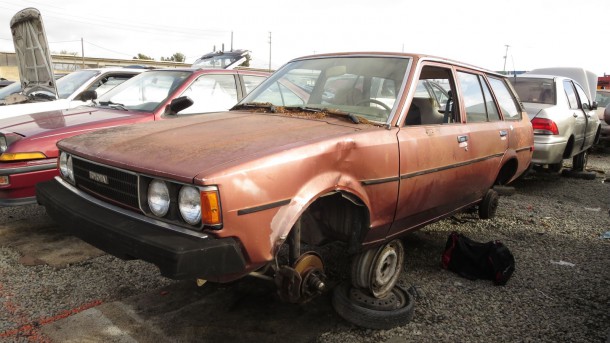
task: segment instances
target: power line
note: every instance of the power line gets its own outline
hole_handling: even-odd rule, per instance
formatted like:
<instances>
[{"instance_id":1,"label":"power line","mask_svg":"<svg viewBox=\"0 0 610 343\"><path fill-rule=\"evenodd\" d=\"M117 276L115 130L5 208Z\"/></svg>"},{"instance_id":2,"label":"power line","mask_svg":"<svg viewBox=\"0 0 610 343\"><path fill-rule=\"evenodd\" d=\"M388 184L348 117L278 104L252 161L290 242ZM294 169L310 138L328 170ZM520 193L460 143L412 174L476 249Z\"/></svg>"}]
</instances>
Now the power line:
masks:
<instances>
[{"instance_id":1,"label":"power line","mask_svg":"<svg viewBox=\"0 0 610 343\"><path fill-rule=\"evenodd\" d=\"M90 42L85 40L84 42L91 45L96 47L100 49L107 50L107 51L123 55L128 56L133 56L133 54L128 54L121 52L116 51L106 48L103 47Z\"/></svg>"}]
</instances>

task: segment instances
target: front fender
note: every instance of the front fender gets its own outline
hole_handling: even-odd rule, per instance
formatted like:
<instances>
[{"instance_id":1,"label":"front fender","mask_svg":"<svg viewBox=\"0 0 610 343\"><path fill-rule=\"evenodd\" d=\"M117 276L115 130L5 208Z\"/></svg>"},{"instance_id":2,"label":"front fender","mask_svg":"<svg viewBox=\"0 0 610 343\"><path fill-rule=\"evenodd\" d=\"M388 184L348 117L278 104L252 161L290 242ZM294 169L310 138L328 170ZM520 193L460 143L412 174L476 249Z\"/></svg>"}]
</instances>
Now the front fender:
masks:
<instances>
[{"instance_id":1,"label":"front fender","mask_svg":"<svg viewBox=\"0 0 610 343\"><path fill-rule=\"evenodd\" d=\"M311 204L324 195L333 192L339 191L351 194L358 198L366 207L370 209L370 199L360 181L353 176L338 172L329 172L320 174L303 185L287 205L281 207L271 221L271 230L272 234L270 235L271 245L275 249L287 238L292 228L303 213Z\"/></svg>"}]
</instances>

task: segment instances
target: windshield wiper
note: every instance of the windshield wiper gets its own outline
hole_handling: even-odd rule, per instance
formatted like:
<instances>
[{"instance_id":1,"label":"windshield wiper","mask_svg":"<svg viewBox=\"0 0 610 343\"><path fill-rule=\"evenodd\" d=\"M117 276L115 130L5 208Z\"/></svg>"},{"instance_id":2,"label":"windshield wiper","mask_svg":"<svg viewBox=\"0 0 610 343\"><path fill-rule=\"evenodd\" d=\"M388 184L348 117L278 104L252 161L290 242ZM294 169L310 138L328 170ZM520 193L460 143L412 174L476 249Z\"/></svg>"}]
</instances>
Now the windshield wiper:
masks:
<instances>
[{"instance_id":1,"label":"windshield wiper","mask_svg":"<svg viewBox=\"0 0 610 343\"><path fill-rule=\"evenodd\" d=\"M48 94L36 92L34 93L29 94L29 98L34 100L35 99L40 99L48 101L53 101L58 99L54 96Z\"/></svg>"},{"instance_id":2,"label":"windshield wiper","mask_svg":"<svg viewBox=\"0 0 610 343\"><path fill-rule=\"evenodd\" d=\"M302 106L290 106L286 109L297 109L303 111L318 113L324 113L341 117L346 117L352 121L353 123L358 124L362 122L368 122L367 120L352 113L336 110L335 109L321 108Z\"/></svg>"},{"instance_id":3,"label":"windshield wiper","mask_svg":"<svg viewBox=\"0 0 610 343\"><path fill-rule=\"evenodd\" d=\"M322 117L325 115L332 115L347 119L356 124L370 124L370 121L354 114L333 109L313 107L303 106L276 106L270 103L255 103L247 103L234 106L231 110L246 109L265 109L272 113L288 114L300 111L301 112L319 113Z\"/></svg>"},{"instance_id":4,"label":"windshield wiper","mask_svg":"<svg viewBox=\"0 0 610 343\"><path fill-rule=\"evenodd\" d=\"M129 111L128 110L124 105L120 103L116 103L111 101L107 101L105 102L99 102L100 105L104 106L108 106L112 108L117 108L121 109L125 111Z\"/></svg>"},{"instance_id":5,"label":"windshield wiper","mask_svg":"<svg viewBox=\"0 0 610 343\"><path fill-rule=\"evenodd\" d=\"M276 108L275 107L274 105L270 103L266 103L252 102L253 103L238 104L231 108L230 110L251 109L263 108L271 110Z\"/></svg>"}]
</instances>

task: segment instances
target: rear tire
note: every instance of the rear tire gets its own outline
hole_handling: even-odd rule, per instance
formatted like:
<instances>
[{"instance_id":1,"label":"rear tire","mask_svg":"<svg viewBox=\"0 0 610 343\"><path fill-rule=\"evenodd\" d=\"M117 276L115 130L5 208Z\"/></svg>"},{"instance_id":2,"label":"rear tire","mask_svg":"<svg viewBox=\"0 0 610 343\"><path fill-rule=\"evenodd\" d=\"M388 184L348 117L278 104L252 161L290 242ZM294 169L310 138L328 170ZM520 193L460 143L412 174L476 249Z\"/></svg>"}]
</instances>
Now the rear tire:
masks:
<instances>
[{"instance_id":1,"label":"rear tire","mask_svg":"<svg viewBox=\"0 0 610 343\"><path fill-rule=\"evenodd\" d=\"M555 173L559 173L562 171L563 167L563 161L561 161L561 162L548 165L548 171L551 172Z\"/></svg>"},{"instance_id":2,"label":"rear tire","mask_svg":"<svg viewBox=\"0 0 610 343\"><path fill-rule=\"evenodd\" d=\"M588 159L588 150L585 150L578 154L573 157L573 165L572 169L575 171L585 171L586 166Z\"/></svg>"},{"instance_id":3,"label":"rear tire","mask_svg":"<svg viewBox=\"0 0 610 343\"><path fill-rule=\"evenodd\" d=\"M480 202L478 211L480 219L490 219L494 217L499 203L499 198L498 193L491 189L486 192L486 194L482 201Z\"/></svg>"}]
</instances>

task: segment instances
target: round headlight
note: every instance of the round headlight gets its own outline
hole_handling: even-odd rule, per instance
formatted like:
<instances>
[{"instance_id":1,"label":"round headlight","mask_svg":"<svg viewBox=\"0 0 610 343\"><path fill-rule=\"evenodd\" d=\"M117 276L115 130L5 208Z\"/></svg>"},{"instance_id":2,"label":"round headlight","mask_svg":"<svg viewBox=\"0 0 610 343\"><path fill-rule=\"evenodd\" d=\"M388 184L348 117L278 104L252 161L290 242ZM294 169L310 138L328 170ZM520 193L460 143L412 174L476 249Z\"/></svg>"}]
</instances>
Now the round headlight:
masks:
<instances>
[{"instance_id":1,"label":"round headlight","mask_svg":"<svg viewBox=\"0 0 610 343\"><path fill-rule=\"evenodd\" d=\"M60 156L59 165L60 172L63 177L69 181L73 183L74 182L74 178L72 162L72 157L68 154L64 152L61 152Z\"/></svg>"},{"instance_id":2,"label":"round headlight","mask_svg":"<svg viewBox=\"0 0 610 343\"><path fill-rule=\"evenodd\" d=\"M194 225L198 224L201 220L201 198L199 190L197 188L189 186L185 186L180 189L179 195L179 209L183 219L189 224Z\"/></svg>"},{"instance_id":3,"label":"round headlight","mask_svg":"<svg viewBox=\"0 0 610 343\"><path fill-rule=\"evenodd\" d=\"M169 191L166 183L160 180L154 180L149 184L148 191L148 204L150 209L153 214L159 217L162 217L166 215L169 209L170 205L170 200Z\"/></svg>"}]
</instances>

